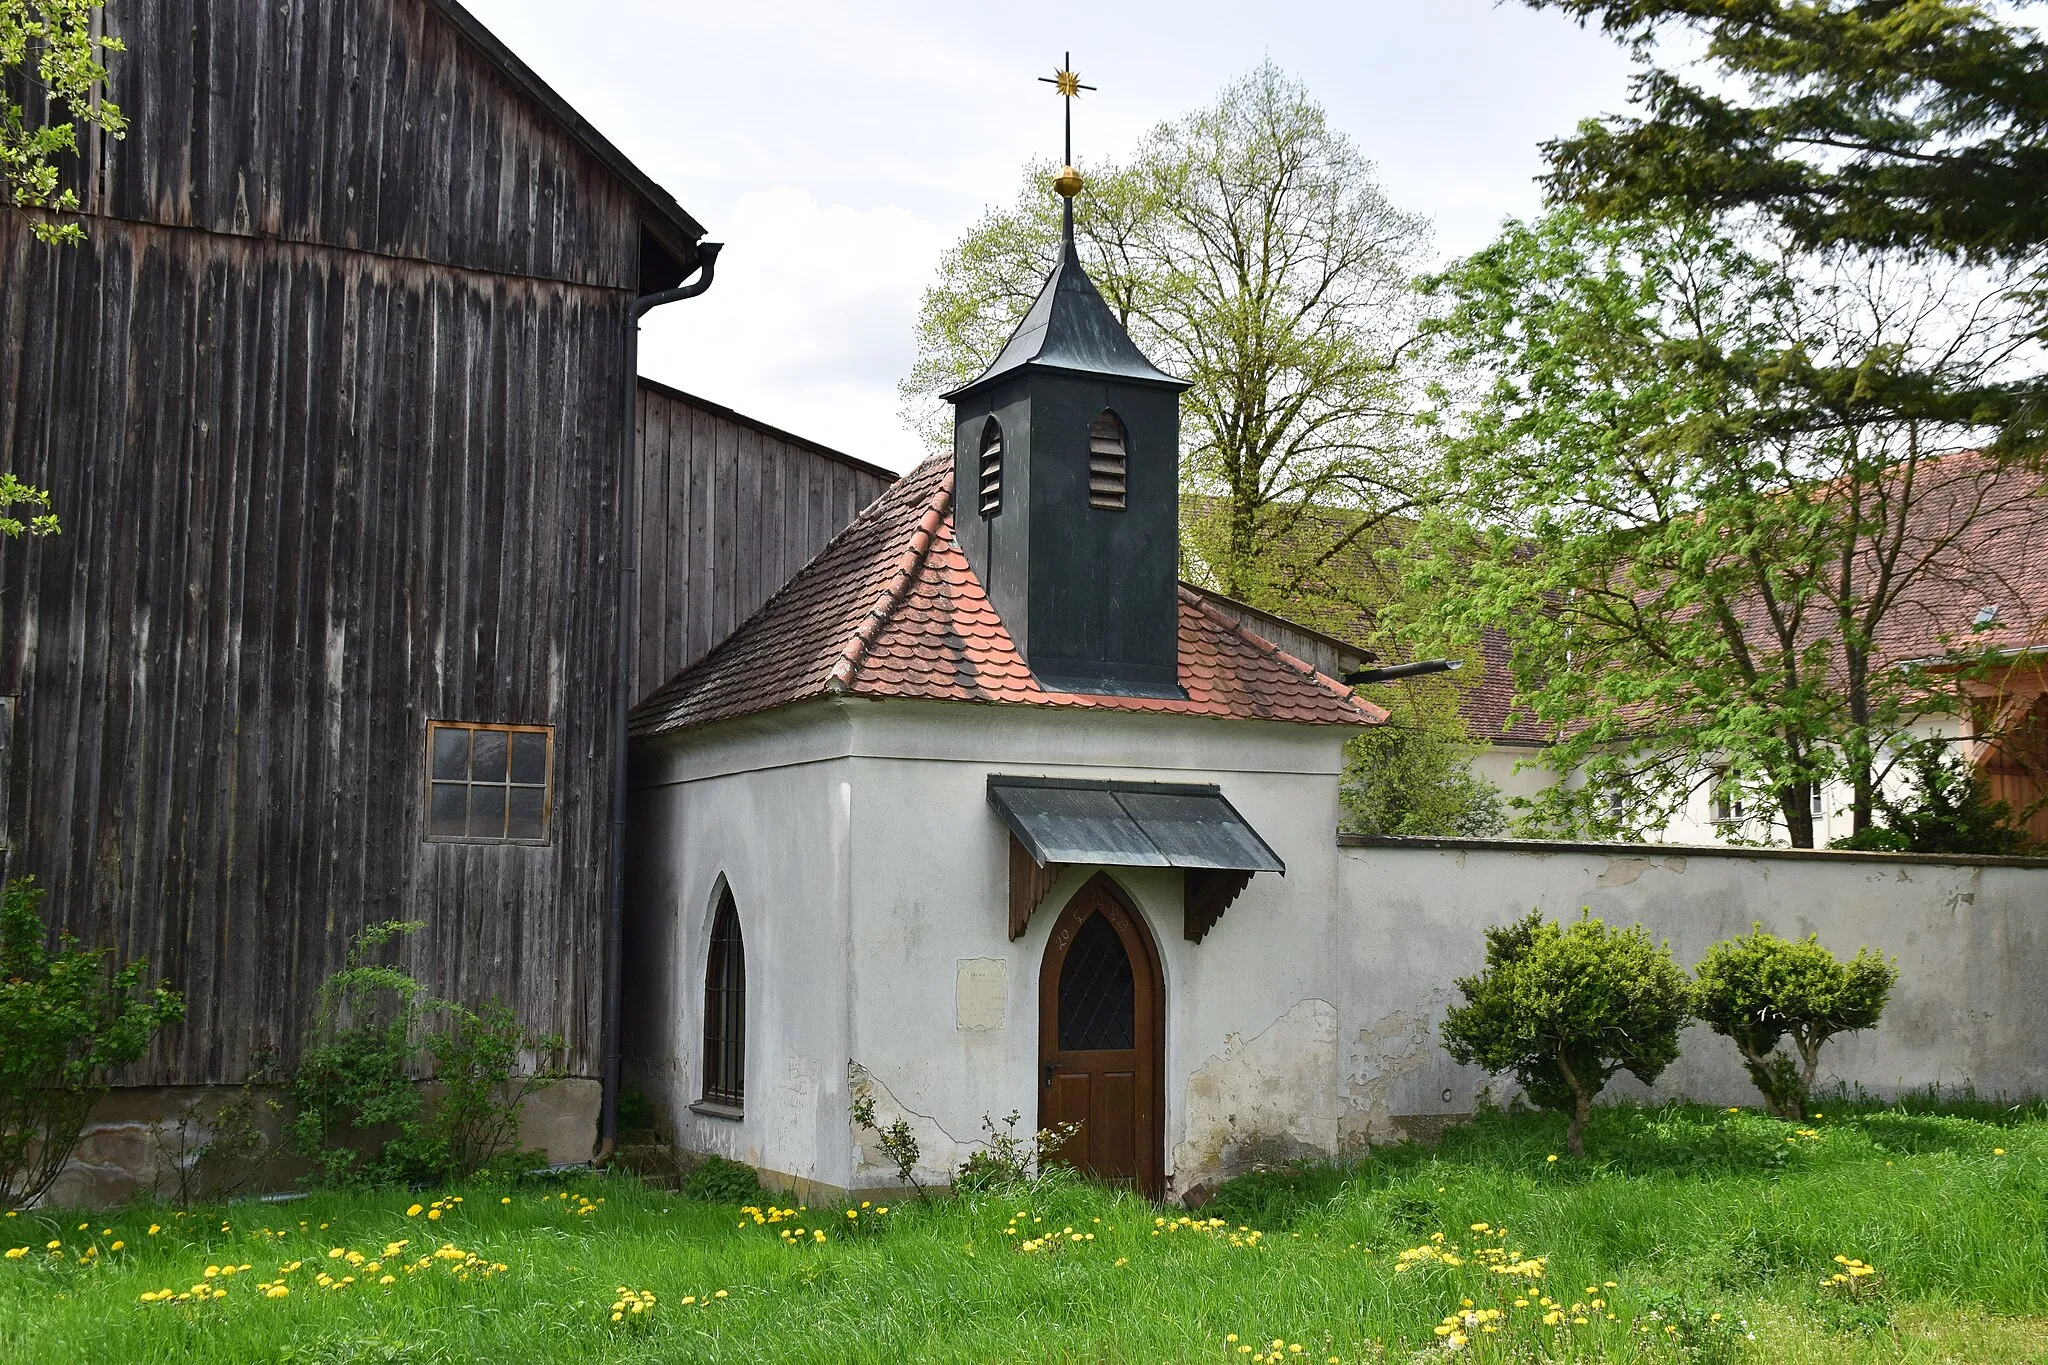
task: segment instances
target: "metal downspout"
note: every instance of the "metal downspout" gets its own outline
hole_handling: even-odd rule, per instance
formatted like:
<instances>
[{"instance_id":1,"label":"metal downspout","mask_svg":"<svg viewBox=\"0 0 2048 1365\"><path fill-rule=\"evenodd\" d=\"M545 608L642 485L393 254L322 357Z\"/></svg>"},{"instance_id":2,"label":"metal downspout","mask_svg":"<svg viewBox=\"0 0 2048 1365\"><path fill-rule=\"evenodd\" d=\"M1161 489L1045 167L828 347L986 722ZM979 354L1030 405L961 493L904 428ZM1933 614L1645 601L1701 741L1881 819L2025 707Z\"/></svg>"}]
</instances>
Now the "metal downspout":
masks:
<instances>
[{"instance_id":1,"label":"metal downspout","mask_svg":"<svg viewBox=\"0 0 2048 1365\"><path fill-rule=\"evenodd\" d=\"M600 1163L609 1158L617 1139L617 1102L621 1076L621 991L629 757L627 723L634 696L634 644L636 636L638 527L637 492L638 333L641 318L654 308L701 295L711 287L722 242L698 242L698 277L690 283L636 298L631 305L625 357L624 452L621 468L618 619L613 733L614 763L610 844L610 877L603 1006L604 1047L599 1142L593 1161Z\"/></svg>"}]
</instances>

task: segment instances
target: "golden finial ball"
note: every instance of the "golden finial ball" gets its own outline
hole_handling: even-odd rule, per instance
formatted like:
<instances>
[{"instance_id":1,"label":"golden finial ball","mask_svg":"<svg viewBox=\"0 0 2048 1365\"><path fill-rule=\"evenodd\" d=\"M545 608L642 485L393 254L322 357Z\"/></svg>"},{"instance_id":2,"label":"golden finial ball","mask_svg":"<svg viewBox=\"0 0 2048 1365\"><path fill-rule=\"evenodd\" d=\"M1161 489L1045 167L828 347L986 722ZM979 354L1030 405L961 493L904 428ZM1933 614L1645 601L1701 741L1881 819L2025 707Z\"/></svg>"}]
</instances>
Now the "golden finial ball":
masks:
<instances>
[{"instance_id":1,"label":"golden finial ball","mask_svg":"<svg viewBox=\"0 0 2048 1365\"><path fill-rule=\"evenodd\" d=\"M1068 164L1063 167L1052 182L1052 186L1058 194L1064 198L1071 199L1080 193L1084 185L1083 176L1075 166Z\"/></svg>"}]
</instances>

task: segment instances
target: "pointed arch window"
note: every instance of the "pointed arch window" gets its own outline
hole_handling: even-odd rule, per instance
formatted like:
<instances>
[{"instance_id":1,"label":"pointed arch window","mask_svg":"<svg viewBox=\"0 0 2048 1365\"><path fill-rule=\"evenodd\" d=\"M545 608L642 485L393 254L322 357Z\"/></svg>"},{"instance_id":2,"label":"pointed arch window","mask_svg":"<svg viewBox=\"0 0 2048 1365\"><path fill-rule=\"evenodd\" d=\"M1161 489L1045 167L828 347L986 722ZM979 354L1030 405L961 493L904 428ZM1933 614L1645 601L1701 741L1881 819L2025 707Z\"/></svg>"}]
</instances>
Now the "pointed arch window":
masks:
<instances>
[{"instance_id":1,"label":"pointed arch window","mask_svg":"<svg viewBox=\"0 0 2048 1365\"><path fill-rule=\"evenodd\" d=\"M729 888L723 889L713 926L707 964L704 1023L703 1104L737 1109L743 1104L745 1045L745 967L743 942L735 903Z\"/></svg>"},{"instance_id":2,"label":"pointed arch window","mask_svg":"<svg viewBox=\"0 0 2048 1365\"><path fill-rule=\"evenodd\" d=\"M987 420L982 433L979 457L978 509L983 518L992 518L1002 511L1003 453L1002 431L997 421L992 417Z\"/></svg>"},{"instance_id":3,"label":"pointed arch window","mask_svg":"<svg viewBox=\"0 0 2048 1365\"><path fill-rule=\"evenodd\" d=\"M1091 508L1122 511L1127 507L1127 461L1124 426L1113 412L1105 410L1096 420L1090 431L1089 504Z\"/></svg>"}]
</instances>

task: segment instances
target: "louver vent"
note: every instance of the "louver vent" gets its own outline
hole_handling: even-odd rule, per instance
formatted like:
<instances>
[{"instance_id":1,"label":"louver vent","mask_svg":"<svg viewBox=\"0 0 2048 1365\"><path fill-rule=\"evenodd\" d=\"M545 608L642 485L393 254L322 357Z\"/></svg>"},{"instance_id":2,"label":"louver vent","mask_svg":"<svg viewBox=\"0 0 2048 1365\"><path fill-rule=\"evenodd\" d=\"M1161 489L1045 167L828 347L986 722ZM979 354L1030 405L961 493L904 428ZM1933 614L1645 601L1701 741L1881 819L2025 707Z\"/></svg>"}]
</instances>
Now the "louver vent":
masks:
<instances>
[{"instance_id":1,"label":"louver vent","mask_svg":"<svg viewBox=\"0 0 2048 1365\"><path fill-rule=\"evenodd\" d=\"M979 464L979 513L984 518L994 517L1002 511L1002 434L999 426L992 418L986 425L983 433Z\"/></svg>"},{"instance_id":2,"label":"louver vent","mask_svg":"<svg viewBox=\"0 0 2048 1365\"><path fill-rule=\"evenodd\" d=\"M1093 508L1124 511L1127 504L1126 454L1124 429L1120 421L1113 413L1105 411L1096 421L1090 432L1090 460L1089 505Z\"/></svg>"}]
</instances>

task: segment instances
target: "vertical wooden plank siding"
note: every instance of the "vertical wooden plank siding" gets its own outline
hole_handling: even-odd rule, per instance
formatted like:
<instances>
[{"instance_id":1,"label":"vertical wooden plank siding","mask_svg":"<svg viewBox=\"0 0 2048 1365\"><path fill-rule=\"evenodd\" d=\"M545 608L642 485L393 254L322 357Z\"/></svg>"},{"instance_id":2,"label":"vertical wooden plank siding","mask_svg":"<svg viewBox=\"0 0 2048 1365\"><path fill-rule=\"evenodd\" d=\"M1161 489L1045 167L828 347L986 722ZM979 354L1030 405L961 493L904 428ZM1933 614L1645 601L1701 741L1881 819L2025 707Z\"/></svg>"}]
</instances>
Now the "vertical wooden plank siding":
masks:
<instances>
[{"instance_id":1,"label":"vertical wooden plank siding","mask_svg":"<svg viewBox=\"0 0 2048 1365\"><path fill-rule=\"evenodd\" d=\"M893 480L894 475L658 384L641 381L637 418L642 434L638 582L640 622L638 696L644 696L705 654L755 612Z\"/></svg>"},{"instance_id":2,"label":"vertical wooden plank siding","mask_svg":"<svg viewBox=\"0 0 2048 1365\"><path fill-rule=\"evenodd\" d=\"M288 1052L318 984L367 921L426 919L407 964L437 990L472 999L503 993L534 1028L567 1034L578 1073L596 1071L604 908L616 489L627 296L560 283L458 273L411 262L96 220L84 248L36 244L18 215L0 216L0 313L14 342L0 356L0 432L12 470L52 492L64 534L0 546L0 695L16 696L7 873L37 875L66 929L150 961L187 992L191 1011L150 1076L185 1083L237 1080L255 1051ZM425 724L433 717L557 726L553 840L541 847L425 844L421 791Z\"/></svg>"},{"instance_id":3,"label":"vertical wooden plank siding","mask_svg":"<svg viewBox=\"0 0 2048 1365\"><path fill-rule=\"evenodd\" d=\"M132 126L85 174L87 244L66 250L34 242L25 215L0 208L0 466L52 491L63 535L0 545L0 696L11 697L4 873L38 877L63 928L151 964L186 993L189 1015L128 1082L235 1083L266 1053L289 1061L319 985L366 922L423 919L401 961L439 994L507 998L532 1030L565 1035L571 1072L594 1076L600 1064L619 496L628 309L639 279L643 199L424 0L137 0L108 8L109 26L129 42L109 81ZM424 730L434 718L555 726L551 841L538 847L424 842ZM676 506L669 465L648 466L648 505ZM648 632L665 642L669 598L653 596ZM659 443L693 418L662 411Z\"/></svg>"}]
</instances>

